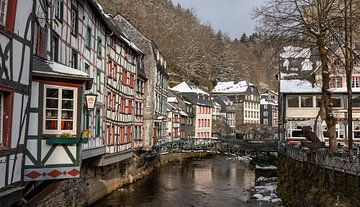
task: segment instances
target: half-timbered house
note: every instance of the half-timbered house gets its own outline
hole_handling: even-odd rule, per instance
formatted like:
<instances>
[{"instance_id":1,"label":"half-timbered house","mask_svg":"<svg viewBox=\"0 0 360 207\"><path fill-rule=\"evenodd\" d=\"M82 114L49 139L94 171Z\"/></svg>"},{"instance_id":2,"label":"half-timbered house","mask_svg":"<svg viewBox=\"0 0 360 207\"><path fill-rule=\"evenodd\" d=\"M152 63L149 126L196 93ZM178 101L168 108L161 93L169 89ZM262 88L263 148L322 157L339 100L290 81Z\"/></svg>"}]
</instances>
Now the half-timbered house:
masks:
<instances>
[{"instance_id":1,"label":"half-timbered house","mask_svg":"<svg viewBox=\"0 0 360 207\"><path fill-rule=\"evenodd\" d=\"M125 18L119 14L112 18L115 22L145 54L144 59L144 70L148 79L145 84L144 96L145 102L143 117L144 121L143 128L143 149L146 150L150 149L156 144L159 139L165 139L167 110L167 89L168 75L166 71L166 61L154 42L141 33L134 25Z\"/></svg>"},{"instance_id":2,"label":"half-timbered house","mask_svg":"<svg viewBox=\"0 0 360 207\"><path fill-rule=\"evenodd\" d=\"M103 145L101 141L101 125L96 124L97 129L89 125L90 119L93 124L96 116L100 117L103 112L104 98L103 94L106 62L106 58L104 46L106 29L104 20L96 14L101 12L94 1L72 1L54 0L50 1L38 0L37 5L35 31L34 36L35 42L33 71L32 76L32 101L30 107L30 120L28 136L24 178L28 181L39 180L71 178L79 177L82 154L81 149L81 141L90 142L85 148L94 144ZM94 112L85 110L84 94L91 92L98 94L97 108ZM86 139L81 139L82 131L86 129L90 130L92 135Z\"/></svg>"},{"instance_id":3,"label":"half-timbered house","mask_svg":"<svg viewBox=\"0 0 360 207\"><path fill-rule=\"evenodd\" d=\"M23 171L24 155L26 143L25 141L28 128L29 111L30 101L31 67L33 19L33 1L3 0L0 3L0 206L6 206L18 201L22 198L22 189L21 184L23 180Z\"/></svg>"}]
</instances>

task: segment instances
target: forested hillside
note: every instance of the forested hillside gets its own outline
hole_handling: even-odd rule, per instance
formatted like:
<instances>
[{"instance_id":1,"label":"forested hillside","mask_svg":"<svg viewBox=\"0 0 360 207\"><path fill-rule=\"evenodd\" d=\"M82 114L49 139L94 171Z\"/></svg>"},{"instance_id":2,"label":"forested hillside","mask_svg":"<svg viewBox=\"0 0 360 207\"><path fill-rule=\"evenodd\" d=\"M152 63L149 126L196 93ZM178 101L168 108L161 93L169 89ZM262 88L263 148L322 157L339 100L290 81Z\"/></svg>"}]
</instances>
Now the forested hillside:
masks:
<instances>
[{"instance_id":1,"label":"forested hillside","mask_svg":"<svg viewBox=\"0 0 360 207\"><path fill-rule=\"evenodd\" d=\"M142 32L156 43L167 59L168 72L170 76L170 86L185 79L189 79L208 89L212 89L213 85L218 81L232 80L236 77L248 80L254 83L260 84L262 82L268 84L273 90L276 86L276 63L277 59L273 48L265 45L262 40L261 36L253 34L248 37L244 35L232 41L225 33L214 31L210 25L203 25L192 10L182 8L180 5L173 5L170 0L98 0L107 12L111 14L115 14L119 13L127 18Z\"/></svg>"}]
</instances>

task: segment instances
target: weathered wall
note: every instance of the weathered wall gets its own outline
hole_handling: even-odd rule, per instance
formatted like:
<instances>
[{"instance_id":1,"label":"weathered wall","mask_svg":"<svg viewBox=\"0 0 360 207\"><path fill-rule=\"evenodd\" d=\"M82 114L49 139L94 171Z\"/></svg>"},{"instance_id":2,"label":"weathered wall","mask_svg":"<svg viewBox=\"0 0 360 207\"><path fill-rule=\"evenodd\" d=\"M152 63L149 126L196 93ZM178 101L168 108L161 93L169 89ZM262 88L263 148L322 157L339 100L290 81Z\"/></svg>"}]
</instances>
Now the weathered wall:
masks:
<instances>
[{"instance_id":1,"label":"weathered wall","mask_svg":"<svg viewBox=\"0 0 360 207\"><path fill-rule=\"evenodd\" d=\"M80 179L71 179L52 183L48 188L51 193L45 193L40 202L39 200L33 203L28 203L32 206L54 207L63 206L69 207L74 206L86 206L94 203L108 194L123 186L134 182L148 175L157 167L173 162L181 162L187 159L197 157L204 157L210 154L207 153L196 152L192 153L178 153L162 155L151 159L140 159L139 157L135 157L127 161L103 167L94 167L90 166L90 163L84 162L82 166L81 177Z\"/></svg>"},{"instance_id":2,"label":"weathered wall","mask_svg":"<svg viewBox=\"0 0 360 207\"><path fill-rule=\"evenodd\" d=\"M280 156L278 164L278 185L277 190L280 196L283 200L285 206L297 207L308 206L320 207L343 206L360 206L360 200L359 177L323 168L312 164L299 162L285 156Z\"/></svg>"}]
</instances>

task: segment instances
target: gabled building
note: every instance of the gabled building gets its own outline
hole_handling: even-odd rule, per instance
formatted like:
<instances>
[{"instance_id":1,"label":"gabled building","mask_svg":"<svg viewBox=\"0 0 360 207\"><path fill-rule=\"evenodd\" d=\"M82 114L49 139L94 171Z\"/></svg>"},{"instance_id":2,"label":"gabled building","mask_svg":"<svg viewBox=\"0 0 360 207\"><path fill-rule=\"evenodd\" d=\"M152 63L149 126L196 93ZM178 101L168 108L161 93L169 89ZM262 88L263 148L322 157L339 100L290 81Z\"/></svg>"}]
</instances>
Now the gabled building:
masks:
<instances>
[{"instance_id":1,"label":"gabled building","mask_svg":"<svg viewBox=\"0 0 360 207\"><path fill-rule=\"evenodd\" d=\"M112 18L116 24L130 37L131 41L135 43L141 50L145 54L144 59L144 70L148 79L148 80L145 84L144 96L145 100L145 108L143 117L144 121L143 148L149 150L156 144L159 139L164 141L166 132L167 102L167 89L168 75L166 71L166 63L165 59L153 41L145 36L130 22L125 18L119 14Z\"/></svg>"},{"instance_id":2,"label":"gabled building","mask_svg":"<svg viewBox=\"0 0 360 207\"><path fill-rule=\"evenodd\" d=\"M177 140L180 138L180 113L181 109L179 107L179 103L176 97L168 97L167 103L168 101L168 106L167 111L168 109L167 119L166 138L166 142Z\"/></svg>"},{"instance_id":3,"label":"gabled building","mask_svg":"<svg viewBox=\"0 0 360 207\"><path fill-rule=\"evenodd\" d=\"M317 125L316 135L323 141L328 142L328 135L325 121L316 118L318 114L319 110L321 95L321 79L320 62L316 59L317 55L309 49L288 46L284 50L280 55L281 61L280 69L279 98L281 104L279 117L281 126L280 125L281 139L291 143L297 143L305 139L301 129L306 126L313 130ZM345 71L340 62L342 57L340 51L337 56L333 56L329 57L331 62L330 85L330 90L332 97L334 114L338 122L336 128L337 132L336 135L337 141L343 144L347 145L347 106L347 93L345 77ZM352 77L353 105L353 139L355 143L360 141L360 77L360 66L357 61L354 61L354 67Z\"/></svg>"},{"instance_id":4,"label":"gabled building","mask_svg":"<svg viewBox=\"0 0 360 207\"><path fill-rule=\"evenodd\" d=\"M183 98L191 104L193 108L193 113L195 113L195 116L193 120L194 132L193 137L198 138L212 138L212 106L213 108L212 102L210 98L210 95L192 83L185 81L170 89Z\"/></svg>"},{"instance_id":5,"label":"gabled building","mask_svg":"<svg viewBox=\"0 0 360 207\"><path fill-rule=\"evenodd\" d=\"M265 125L271 127L277 127L278 125L278 95L275 91L268 90L261 94L260 105L260 124Z\"/></svg>"},{"instance_id":6,"label":"gabled building","mask_svg":"<svg viewBox=\"0 0 360 207\"><path fill-rule=\"evenodd\" d=\"M181 96L177 95L170 90L169 90L167 95L168 97L168 106L167 129L167 140L186 139L191 138L191 135L194 130L192 125L194 116L192 112L192 107L190 102L184 100Z\"/></svg>"},{"instance_id":7,"label":"gabled building","mask_svg":"<svg viewBox=\"0 0 360 207\"><path fill-rule=\"evenodd\" d=\"M146 79L145 73L138 75L142 65L143 54L112 21L99 4L93 0L84 1L38 0L34 33L34 50L32 78L32 101L30 107L30 119L24 175L25 181L74 178L79 178L82 160L91 158L94 166L103 166L124 160L132 156L132 150L135 146L134 133L142 139L134 125L141 126L141 114L136 117L134 108L137 102L143 102L143 83ZM85 97L88 93L97 95L97 99L93 99L94 109L89 111L86 106Z\"/></svg>"},{"instance_id":8,"label":"gabled building","mask_svg":"<svg viewBox=\"0 0 360 207\"><path fill-rule=\"evenodd\" d=\"M265 125L271 127L277 127L278 117L278 105L275 103L265 98L262 98L260 101L260 124Z\"/></svg>"},{"instance_id":9,"label":"gabled building","mask_svg":"<svg viewBox=\"0 0 360 207\"><path fill-rule=\"evenodd\" d=\"M0 206L7 206L19 201L22 199L23 165L25 159L26 145L26 136L28 132L29 114L30 101L35 101L30 98L32 53L33 48L32 33L34 26L33 15L35 7L34 1L24 1L4 0L0 2L0 106Z\"/></svg>"},{"instance_id":10,"label":"gabled building","mask_svg":"<svg viewBox=\"0 0 360 207\"><path fill-rule=\"evenodd\" d=\"M218 82L211 94L213 98L220 97L224 97L226 96L229 101L226 101L229 103L226 110L227 112L227 119L231 120L234 119L236 123L242 124L247 123L260 124L260 95L255 85L250 83L246 81L230 81L228 82ZM229 125L233 126L237 125L231 122Z\"/></svg>"}]
</instances>

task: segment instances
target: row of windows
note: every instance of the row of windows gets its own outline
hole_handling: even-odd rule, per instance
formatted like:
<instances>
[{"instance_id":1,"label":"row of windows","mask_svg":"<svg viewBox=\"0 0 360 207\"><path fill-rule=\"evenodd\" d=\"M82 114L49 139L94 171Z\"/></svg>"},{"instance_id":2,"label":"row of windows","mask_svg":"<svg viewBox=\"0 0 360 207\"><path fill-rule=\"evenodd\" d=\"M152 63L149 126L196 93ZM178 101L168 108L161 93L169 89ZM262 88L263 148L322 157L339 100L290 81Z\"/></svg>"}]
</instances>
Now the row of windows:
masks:
<instances>
[{"instance_id":1,"label":"row of windows","mask_svg":"<svg viewBox=\"0 0 360 207\"><path fill-rule=\"evenodd\" d=\"M340 88L344 87L343 80L343 78L338 76L335 76L330 78L330 88ZM352 79L351 84L353 89L354 88L360 88L360 76L353 76Z\"/></svg>"},{"instance_id":2,"label":"row of windows","mask_svg":"<svg viewBox=\"0 0 360 207\"><path fill-rule=\"evenodd\" d=\"M245 111L245 118L259 118L259 112L255 111Z\"/></svg>"},{"instance_id":3,"label":"row of windows","mask_svg":"<svg viewBox=\"0 0 360 207\"><path fill-rule=\"evenodd\" d=\"M109 78L111 78L115 80L117 80L118 76L118 72L122 72L120 74L121 78L121 82L123 85L127 85L131 88L134 88L135 80L135 75L132 73L131 73L124 68L123 69L122 71L118 71L120 70L119 65L114 62L110 60L109 63L109 68L108 70L109 74Z\"/></svg>"},{"instance_id":4,"label":"row of windows","mask_svg":"<svg viewBox=\"0 0 360 207\"><path fill-rule=\"evenodd\" d=\"M210 127L210 121L211 123L210 119L198 119L198 127Z\"/></svg>"},{"instance_id":5,"label":"row of windows","mask_svg":"<svg viewBox=\"0 0 360 207\"><path fill-rule=\"evenodd\" d=\"M259 104L255 103L253 103L245 102L244 105L245 105L245 109L250 109L259 110Z\"/></svg>"},{"instance_id":6,"label":"row of windows","mask_svg":"<svg viewBox=\"0 0 360 207\"><path fill-rule=\"evenodd\" d=\"M210 138L210 132L198 132L197 135L198 138Z\"/></svg>"},{"instance_id":7,"label":"row of windows","mask_svg":"<svg viewBox=\"0 0 360 207\"><path fill-rule=\"evenodd\" d=\"M107 108L110 110L115 111L118 106L119 108L119 112L127 114L132 114L133 109L132 102L133 104L133 100L128 99L120 97L116 94L112 92L108 92L107 99Z\"/></svg>"},{"instance_id":8,"label":"row of windows","mask_svg":"<svg viewBox=\"0 0 360 207\"><path fill-rule=\"evenodd\" d=\"M286 126L287 136L289 138L293 138L304 137L302 130L303 126L310 126L310 127L314 126L314 122L313 120L310 120L306 121L289 121ZM340 139L344 139L346 136L346 128L344 124L340 122L336 124L336 138ZM353 137L356 139L360 139L360 122L358 121L353 121ZM322 126L323 136L323 137L328 138L329 136L327 130L325 122Z\"/></svg>"},{"instance_id":9,"label":"row of windows","mask_svg":"<svg viewBox=\"0 0 360 207\"><path fill-rule=\"evenodd\" d=\"M107 143L108 145L121 144L131 143L132 131L132 127L130 126L125 127L123 126L117 126L109 124L108 126L107 124L107 138L106 136ZM116 130L117 127L117 132Z\"/></svg>"},{"instance_id":10,"label":"row of windows","mask_svg":"<svg viewBox=\"0 0 360 207\"><path fill-rule=\"evenodd\" d=\"M320 103L321 97L317 96L309 96L303 95L305 96L291 96L287 97L287 105L288 107L301 108L309 108L320 107ZM344 102L345 104L344 98L346 97L338 96L334 96L333 95L332 100L333 107L344 107ZM360 107L360 96L353 96L352 103L353 101L353 107Z\"/></svg>"},{"instance_id":11,"label":"row of windows","mask_svg":"<svg viewBox=\"0 0 360 207\"><path fill-rule=\"evenodd\" d=\"M206 106L199 106L199 114L210 114L211 112L211 108Z\"/></svg>"}]
</instances>

